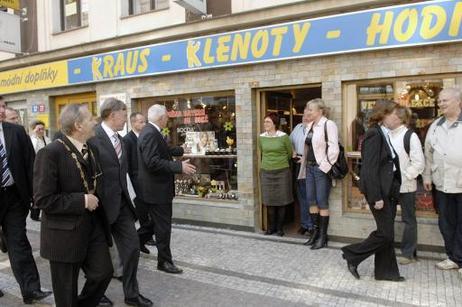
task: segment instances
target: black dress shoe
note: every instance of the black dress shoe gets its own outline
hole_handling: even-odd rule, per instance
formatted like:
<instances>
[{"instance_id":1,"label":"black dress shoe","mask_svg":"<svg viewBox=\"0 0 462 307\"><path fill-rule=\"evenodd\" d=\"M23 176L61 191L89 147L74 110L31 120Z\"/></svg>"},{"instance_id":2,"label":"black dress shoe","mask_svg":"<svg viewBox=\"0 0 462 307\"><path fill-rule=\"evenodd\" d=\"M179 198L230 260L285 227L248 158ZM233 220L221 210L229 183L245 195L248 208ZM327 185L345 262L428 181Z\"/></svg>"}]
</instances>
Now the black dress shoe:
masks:
<instances>
[{"instance_id":1,"label":"black dress shoe","mask_svg":"<svg viewBox=\"0 0 462 307\"><path fill-rule=\"evenodd\" d=\"M108 306L113 306L113 303L107 296L103 295L100 300L98 305L99 307Z\"/></svg>"},{"instance_id":2,"label":"black dress shoe","mask_svg":"<svg viewBox=\"0 0 462 307\"><path fill-rule=\"evenodd\" d=\"M156 241L153 239L149 239L145 244L145 245L152 246L156 246Z\"/></svg>"},{"instance_id":3,"label":"black dress shoe","mask_svg":"<svg viewBox=\"0 0 462 307\"><path fill-rule=\"evenodd\" d=\"M387 281L400 282L404 282L405 280L406 279L402 276L397 276L399 277L391 278L374 278L377 280Z\"/></svg>"},{"instance_id":4,"label":"black dress shoe","mask_svg":"<svg viewBox=\"0 0 462 307\"><path fill-rule=\"evenodd\" d=\"M23 297L23 300L24 304L34 304L34 303L47 297L53 293L51 291L47 291L35 290L30 293L27 296Z\"/></svg>"},{"instance_id":5,"label":"black dress shoe","mask_svg":"<svg viewBox=\"0 0 462 307\"><path fill-rule=\"evenodd\" d=\"M285 235L284 231L280 230L281 231L277 231L277 235L281 237Z\"/></svg>"},{"instance_id":6,"label":"black dress shoe","mask_svg":"<svg viewBox=\"0 0 462 307\"><path fill-rule=\"evenodd\" d=\"M146 245L140 244L140 251L146 254L150 254L150 250L145 246Z\"/></svg>"},{"instance_id":7,"label":"black dress shoe","mask_svg":"<svg viewBox=\"0 0 462 307\"><path fill-rule=\"evenodd\" d=\"M350 263L346 258L344 254L342 254L342 258L346 260L347 262L347 266L349 271L355 278L359 280L360 278L360 276L357 270L357 266Z\"/></svg>"},{"instance_id":8,"label":"black dress shoe","mask_svg":"<svg viewBox=\"0 0 462 307\"><path fill-rule=\"evenodd\" d=\"M4 294L0 289L0 297L3 297L4 295Z\"/></svg>"},{"instance_id":9,"label":"black dress shoe","mask_svg":"<svg viewBox=\"0 0 462 307\"><path fill-rule=\"evenodd\" d=\"M146 298L140 294L135 298L126 298L125 300L125 304L132 306L145 307L149 307L153 306L153 302L147 298Z\"/></svg>"},{"instance_id":10,"label":"black dress shoe","mask_svg":"<svg viewBox=\"0 0 462 307\"><path fill-rule=\"evenodd\" d=\"M112 279L115 279L121 282L123 281L123 276L113 276Z\"/></svg>"},{"instance_id":11,"label":"black dress shoe","mask_svg":"<svg viewBox=\"0 0 462 307\"><path fill-rule=\"evenodd\" d=\"M157 269L163 271L167 273L176 274L180 274L184 271L173 264L168 262L164 262L160 264L158 264Z\"/></svg>"},{"instance_id":12,"label":"black dress shoe","mask_svg":"<svg viewBox=\"0 0 462 307\"><path fill-rule=\"evenodd\" d=\"M269 229L265 231L264 235L271 235L277 232L275 230L271 230Z\"/></svg>"},{"instance_id":13,"label":"black dress shoe","mask_svg":"<svg viewBox=\"0 0 462 307\"><path fill-rule=\"evenodd\" d=\"M298 234L303 235L308 231L306 228L302 227L300 227L297 232Z\"/></svg>"}]
</instances>

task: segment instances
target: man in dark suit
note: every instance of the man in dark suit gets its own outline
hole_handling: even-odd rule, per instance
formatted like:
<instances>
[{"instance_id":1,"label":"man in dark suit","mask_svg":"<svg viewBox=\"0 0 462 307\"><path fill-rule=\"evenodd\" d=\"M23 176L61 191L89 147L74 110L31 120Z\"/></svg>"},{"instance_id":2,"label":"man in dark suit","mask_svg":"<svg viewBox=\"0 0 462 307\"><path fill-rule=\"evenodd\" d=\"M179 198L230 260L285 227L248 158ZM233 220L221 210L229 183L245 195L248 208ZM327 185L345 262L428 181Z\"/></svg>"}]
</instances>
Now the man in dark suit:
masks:
<instances>
[{"instance_id":1,"label":"man in dark suit","mask_svg":"<svg viewBox=\"0 0 462 307\"><path fill-rule=\"evenodd\" d=\"M0 215L0 222L6 238L11 267L20 288L24 303L31 304L50 295L52 292L45 292L41 291L40 281L38 272L35 261L32 254L31 246L26 235L26 219L32 199L32 181L33 165L35 154L30 139L22 126L17 125L4 122L6 105L2 97L0 97Z\"/></svg>"},{"instance_id":2,"label":"man in dark suit","mask_svg":"<svg viewBox=\"0 0 462 307\"><path fill-rule=\"evenodd\" d=\"M172 201L175 193L174 182L174 174L181 173L190 175L195 173L195 166L189 163L189 160L181 161L173 161L172 156L179 156L183 155L183 150L181 147L169 148L161 133L161 129L166 128L169 117L165 106L156 104L150 107L148 111L148 117L149 123L142 129L138 142L139 180L141 196L143 200L147 203L151 217L154 219L154 228L141 228L139 232L141 244L143 244L155 233L158 252L158 264L157 268L168 273L182 273L182 270L174 265L170 248L172 209Z\"/></svg>"},{"instance_id":3,"label":"man in dark suit","mask_svg":"<svg viewBox=\"0 0 462 307\"><path fill-rule=\"evenodd\" d=\"M125 104L121 101L114 98L108 98L103 103L100 108L102 123L95 128L95 136L88 141L98 149L100 156L103 175L103 188L104 190L102 202L109 222L111 226L111 232L117 248L123 267L123 274L122 279L125 298L125 304L133 306L152 306L152 302L139 293L137 274L140 251L139 249L140 245L138 235L135 228L135 224L136 214L127 187L127 172L128 166L126 152L122 140L117 131L122 131L127 120L127 112Z\"/></svg>"},{"instance_id":4,"label":"man in dark suit","mask_svg":"<svg viewBox=\"0 0 462 307\"><path fill-rule=\"evenodd\" d=\"M135 112L130 115L130 121L132 129L123 139L125 146L127 150L128 172L131 181L136 195L135 202L137 216L140 223L140 227L153 227L153 223L148 214L148 210L146 205L139 194L138 171L138 164L137 143L140 132L146 124L146 119L140 112ZM143 245L140 246L140 251L148 254L151 252ZM155 242L151 239L146 243L151 245Z\"/></svg>"},{"instance_id":5,"label":"man in dark suit","mask_svg":"<svg viewBox=\"0 0 462 307\"><path fill-rule=\"evenodd\" d=\"M108 247L111 243L111 236L104 209L100 204L102 179L97 150L86 143L89 138L94 135L94 129L95 123L87 107L76 104L70 104L63 109L60 116L60 120L64 135L38 152L34 167L34 196L37 206L43 210L41 233L41 256L49 260L56 306L60 307L77 306L97 306L108 286L112 276L112 266ZM85 272L86 281L81 293L77 296L78 287L77 283L80 268Z\"/></svg>"}]
</instances>

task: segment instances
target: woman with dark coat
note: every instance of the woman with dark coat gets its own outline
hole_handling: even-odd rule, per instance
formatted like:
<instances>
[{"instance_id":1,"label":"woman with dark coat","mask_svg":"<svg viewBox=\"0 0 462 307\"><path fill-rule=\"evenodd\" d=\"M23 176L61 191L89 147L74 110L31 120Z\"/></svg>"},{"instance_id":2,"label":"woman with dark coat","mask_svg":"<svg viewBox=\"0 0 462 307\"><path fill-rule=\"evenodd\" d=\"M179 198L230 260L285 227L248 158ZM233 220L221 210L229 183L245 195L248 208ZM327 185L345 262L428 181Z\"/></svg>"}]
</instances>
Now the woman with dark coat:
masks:
<instances>
[{"instance_id":1,"label":"woman with dark coat","mask_svg":"<svg viewBox=\"0 0 462 307\"><path fill-rule=\"evenodd\" d=\"M365 196L378 228L370 234L368 238L361 242L343 247L343 257L347 262L348 269L355 278L360 279L357 269L358 265L371 255L375 254L375 280L404 281L399 272L394 247L394 224L397 202L399 198L401 179L398 156L392 146L388 135L389 131L399 126L399 120L395 109L397 104L393 102L384 102L377 104L369 120L369 127L367 131L362 149L362 162L360 174L360 189Z\"/></svg>"}]
</instances>

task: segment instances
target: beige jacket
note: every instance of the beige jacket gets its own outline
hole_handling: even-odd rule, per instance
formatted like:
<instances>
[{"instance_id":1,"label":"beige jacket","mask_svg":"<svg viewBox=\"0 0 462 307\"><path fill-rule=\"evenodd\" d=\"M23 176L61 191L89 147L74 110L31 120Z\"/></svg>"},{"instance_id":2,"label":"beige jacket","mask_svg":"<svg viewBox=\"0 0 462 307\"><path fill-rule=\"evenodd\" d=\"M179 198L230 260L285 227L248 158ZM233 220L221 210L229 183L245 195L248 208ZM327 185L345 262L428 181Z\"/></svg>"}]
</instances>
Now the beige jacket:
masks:
<instances>
[{"instance_id":1,"label":"beige jacket","mask_svg":"<svg viewBox=\"0 0 462 307\"><path fill-rule=\"evenodd\" d=\"M428 130L425 142L425 151L426 165L423 176L425 184L433 182L438 190L445 193L462 193L462 112L457 121L450 126L448 124L445 117L441 117L434 121Z\"/></svg>"},{"instance_id":2,"label":"beige jacket","mask_svg":"<svg viewBox=\"0 0 462 307\"><path fill-rule=\"evenodd\" d=\"M403 125L393 130L391 130L389 134L391 142L399 158L399 161L402 181L400 189L400 193L406 193L415 192L417 189L417 176L421 174L425 167L425 162L424 155L421 143L418 137L415 133L412 134L410 140L410 145L409 156L404 147L404 137L408 129Z\"/></svg>"}]
</instances>

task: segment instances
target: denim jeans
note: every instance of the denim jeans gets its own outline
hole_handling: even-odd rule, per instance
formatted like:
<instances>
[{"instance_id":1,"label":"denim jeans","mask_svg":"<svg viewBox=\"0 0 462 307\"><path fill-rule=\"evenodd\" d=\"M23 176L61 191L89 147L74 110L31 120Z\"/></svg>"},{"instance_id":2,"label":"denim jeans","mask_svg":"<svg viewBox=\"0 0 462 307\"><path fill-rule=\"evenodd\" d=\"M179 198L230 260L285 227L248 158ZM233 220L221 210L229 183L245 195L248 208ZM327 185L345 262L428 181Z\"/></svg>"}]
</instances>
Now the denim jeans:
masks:
<instances>
[{"instance_id":1,"label":"denim jeans","mask_svg":"<svg viewBox=\"0 0 462 307\"><path fill-rule=\"evenodd\" d=\"M332 182L330 176L320 170L318 165L308 165L306 171L306 189L307 201L310 206L317 205L321 209L328 209L329 206L328 201Z\"/></svg>"},{"instance_id":2,"label":"denim jeans","mask_svg":"<svg viewBox=\"0 0 462 307\"><path fill-rule=\"evenodd\" d=\"M297 182L297 196L300 209L300 218L301 226L305 229L312 229L313 227L313 223L309 214L309 205L307 200L306 191L306 180L304 179L298 179Z\"/></svg>"},{"instance_id":3,"label":"denim jeans","mask_svg":"<svg viewBox=\"0 0 462 307\"><path fill-rule=\"evenodd\" d=\"M439 209L439 227L443 237L446 251L448 258L456 263L462 268L462 193L446 193L436 190L436 199Z\"/></svg>"},{"instance_id":4,"label":"denim jeans","mask_svg":"<svg viewBox=\"0 0 462 307\"><path fill-rule=\"evenodd\" d=\"M416 192L411 192L409 193L401 193L399 201L401 207L402 213L402 221L404 225L403 235L401 243L401 251L403 256L408 258L412 258L416 257L417 245L417 228L416 211L415 202Z\"/></svg>"}]
</instances>

